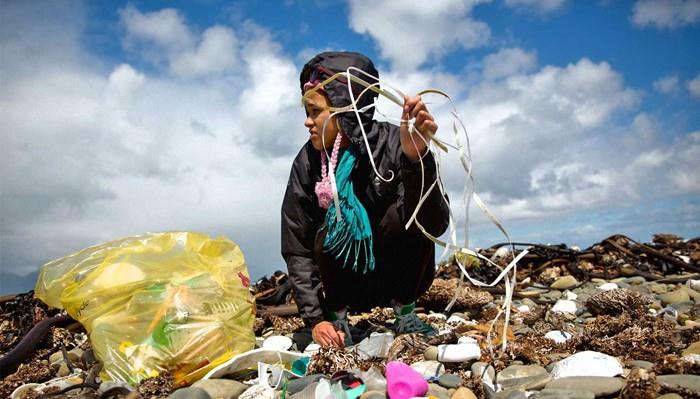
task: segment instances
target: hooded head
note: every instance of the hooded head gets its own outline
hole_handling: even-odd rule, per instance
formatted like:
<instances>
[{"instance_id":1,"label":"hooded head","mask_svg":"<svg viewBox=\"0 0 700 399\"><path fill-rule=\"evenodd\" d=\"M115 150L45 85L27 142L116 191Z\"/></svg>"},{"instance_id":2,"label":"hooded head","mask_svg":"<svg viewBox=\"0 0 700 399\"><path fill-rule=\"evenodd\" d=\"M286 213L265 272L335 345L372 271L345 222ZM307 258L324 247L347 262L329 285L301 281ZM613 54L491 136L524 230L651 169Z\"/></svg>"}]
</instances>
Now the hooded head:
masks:
<instances>
[{"instance_id":1,"label":"hooded head","mask_svg":"<svg viewBox=\"0 0 700 399\"><path fill-rule=\"evenodd\" d=\"M370 59L361 54L353 52L324 52L317 55L305 64L300 75L300 87L303 94L309 87L308 83L321 82L339 72L346 72L348 67L355 67L378 79L378 72ZM333 107L341 108L351 104L351 98L348 88L346 78L342 76L323 86L323 90ZM336 116L343 133L347 135L355 149L362 153L366 152L356 116L354 112L347 112ZM351 84L353 95L357 101L357 108L360 109L373 103L377 96L376 92L369 90L365 92L361 98L357 98L366 87L353 82ZM367 133L372 122L374 107L360 113L361 119ZM351 71L352 74L371 84L377 82L377 80L356 71Z\"/></svg>"}]
</instances>

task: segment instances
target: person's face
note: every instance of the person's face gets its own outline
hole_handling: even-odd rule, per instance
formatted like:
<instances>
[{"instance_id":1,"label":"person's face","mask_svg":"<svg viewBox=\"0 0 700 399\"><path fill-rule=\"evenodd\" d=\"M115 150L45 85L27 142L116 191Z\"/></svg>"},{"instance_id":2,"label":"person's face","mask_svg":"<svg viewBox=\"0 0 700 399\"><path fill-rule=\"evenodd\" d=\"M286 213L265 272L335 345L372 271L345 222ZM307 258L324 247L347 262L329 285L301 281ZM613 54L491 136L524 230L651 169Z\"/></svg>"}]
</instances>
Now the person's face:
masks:
<instances>
[{"instance_id":1,"label":"person's face","mask_svg":"<svg viewBox=\"0 0 700 399\"><path fill-rule=\"evenodd\" d=\"M332 147L338 133L338 128L334 116L328 120L331 113L329 109L331 105L327 97L318 90L307 95L305 99L305 107L307 115L304 125L309 130L311 143L316 150L320 150ZM326 126L324 131L324 122Z\"/></svg>"}]
</instances>

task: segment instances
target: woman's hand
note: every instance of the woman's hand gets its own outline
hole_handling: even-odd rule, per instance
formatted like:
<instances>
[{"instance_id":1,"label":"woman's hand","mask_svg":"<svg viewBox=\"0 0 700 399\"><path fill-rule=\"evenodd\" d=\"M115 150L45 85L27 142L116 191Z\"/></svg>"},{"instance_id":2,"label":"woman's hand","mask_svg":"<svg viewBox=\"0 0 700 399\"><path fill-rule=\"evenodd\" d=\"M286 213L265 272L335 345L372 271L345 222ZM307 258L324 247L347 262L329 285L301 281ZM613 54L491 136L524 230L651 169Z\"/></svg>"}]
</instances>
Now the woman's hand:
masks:
<instances>
[{"instance_id":1,"label":"woman's hand","mask_svg":"<svg viewBox=\"0 0 700 399\"><path fill-rule=\"evenodd\" d=\"M336 329L335 325L328 321L322 321L314 326L312 329L312 335L314 342L324 347L331 346L344 348L344 342L345 336L343 332Z\"/></svg>"},{"instance_id":2,"label":"woman's hand","mask_svg":"<svg viewBox=\"0 0 700 399\"><path fill-rule=\"evenodd\" d=\"M427 143L431 141L431 136L437 132L438 127L420 96L409 97L405 95L403 108L402 121L400 128L400 137L402 150L408 159L415 162L427 152ZM409 131L409 125L407 121L414 119L414 136L412 141ZM418 135L423 136L422 140Z\"/></svg>"}]
</instances>

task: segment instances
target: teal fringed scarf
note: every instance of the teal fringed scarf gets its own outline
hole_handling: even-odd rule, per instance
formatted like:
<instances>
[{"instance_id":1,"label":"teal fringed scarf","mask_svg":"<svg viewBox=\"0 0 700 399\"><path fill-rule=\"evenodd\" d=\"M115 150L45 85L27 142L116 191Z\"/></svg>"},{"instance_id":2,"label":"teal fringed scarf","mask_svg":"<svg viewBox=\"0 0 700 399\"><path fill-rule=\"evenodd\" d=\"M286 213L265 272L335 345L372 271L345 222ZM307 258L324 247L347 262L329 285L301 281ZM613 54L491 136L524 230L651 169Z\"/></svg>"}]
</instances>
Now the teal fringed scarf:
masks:
<instances>
[{"instance_id":1,"label":"teal fringed scarf","mask_svg":"<svg viewBox=\"0 0 700 399\"><path fill-rule=\"evenodd\" d=\"M348 148L342 155L336 168L335 177L342 220L338 221L336 217L336 209L335 202L331 202L326 215L327 234L324 241L324 250L339 260L343 258L343 269L347 266L349 259L353 264L352 271L357 271L359 264L364 261L363 273L374 270L375 260L373 253L373 246L372 231L367 211L354 193L351 174L357 159L356 155L352 149ZM354 255L354 260L349 256Z\"/></svg>"}]
</instances>

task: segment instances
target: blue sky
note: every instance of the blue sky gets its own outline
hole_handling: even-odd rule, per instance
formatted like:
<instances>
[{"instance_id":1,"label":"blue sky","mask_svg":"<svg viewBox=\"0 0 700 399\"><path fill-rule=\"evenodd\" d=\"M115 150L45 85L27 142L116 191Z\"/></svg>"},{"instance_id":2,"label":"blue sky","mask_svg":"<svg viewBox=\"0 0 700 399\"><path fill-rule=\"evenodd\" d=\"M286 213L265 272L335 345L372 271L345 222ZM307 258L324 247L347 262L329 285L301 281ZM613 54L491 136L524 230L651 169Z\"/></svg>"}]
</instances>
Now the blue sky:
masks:
<instances>
[{"instance_id":1,"label":"blue sky","mask_svg":"<svg viewBox=\"0 0 700 399\"><path fill-rule=\"evenodd\" d=\"M242 246L253 279L285 267L279 252L279 209L292 158L306 139L297 81L300 68L306 60L321 50L359 50L375 60L383 80L408 92L437 87L452 95L470 134L477 190L517 241L560 242L585 247L617 232L648 242L654 232L672 232L691 239L700 233L700 1L445 0L431 1L202 1L3 2L0 12L0 109L2 201L0 212L1 294L32 289L35 273L43 263L94 244L147 231L188 230L229 237ZM470 246L486 246L504 240L483 214L472 206L470 217ZM454 201L453 211L462 226L465 214L458 205L464 176L454 158L445 156L443 180ZM448 128L452 121L437 101L434 108L439 124ZM397 110L380 102L380 109L390 115Z\"/></svg>"}]
</instances>

